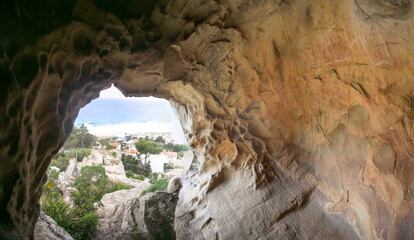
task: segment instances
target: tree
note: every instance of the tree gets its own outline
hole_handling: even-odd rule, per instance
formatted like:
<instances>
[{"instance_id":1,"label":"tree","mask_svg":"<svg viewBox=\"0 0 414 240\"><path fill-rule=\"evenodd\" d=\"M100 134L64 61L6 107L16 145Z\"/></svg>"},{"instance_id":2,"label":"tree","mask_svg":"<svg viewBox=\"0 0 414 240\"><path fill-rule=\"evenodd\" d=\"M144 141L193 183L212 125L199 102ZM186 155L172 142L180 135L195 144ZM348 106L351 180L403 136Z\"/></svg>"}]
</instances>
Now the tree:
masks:
<instances>
[{"instance_id":1,"label":"tree","mask_svg":"<svg viewBox=\"0 0 414 240\"><path fill-rule=\"evenodd\" d=\"M88 148L92 147L95 143L96 141L96 137L88 131L87 127L83 124L78 125L80 126L75 126L71 134L67 140L64 147L67 149L74 148Z\"/></svg>"},{"instance_id":2,"label":"tree","mask_svg":"<svg viewBox=\"0 0 414 240\"><path fill-rule=\"evenodd\" d=\"M188 145L182 144L175 144L170 142L165 145L165 148L171 151L176 152L181 152L188 151L190 149Z\"/></svg>"},{"instance_id":3,"label":"tree","mask_svg":"<svg viewBox=\"0 0 414 240\"><path fill-rule=\"evenodd\" d=\"M137 149L140 153L145 154L145 164L147 161L147 159L150 154L158 154L163 150L163 146L160 144L154 141L150 140L141 140L135 144Z\"/></svg>"},{"instance_id":4,"label":"tree","mask_svg":"<svg viewBox=\"0 0 414 240\"><path fill-rule=\"evenodd\" d=\"M155 140L155 142L162 144L165 144L165 140L162 136L158 136Z\"/></svg>"}]
</instances>

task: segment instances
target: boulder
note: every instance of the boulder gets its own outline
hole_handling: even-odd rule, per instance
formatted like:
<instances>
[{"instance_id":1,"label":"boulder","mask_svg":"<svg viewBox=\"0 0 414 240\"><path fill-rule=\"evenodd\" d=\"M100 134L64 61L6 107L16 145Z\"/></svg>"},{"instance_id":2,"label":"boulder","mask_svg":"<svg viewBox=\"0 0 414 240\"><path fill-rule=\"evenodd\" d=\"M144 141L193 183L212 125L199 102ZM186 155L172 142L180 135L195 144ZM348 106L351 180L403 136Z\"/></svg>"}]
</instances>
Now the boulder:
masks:
<instances>
[{"instance_id":1,"label":"boulder","mask_svg":"<svg viewBox=\"0 0 414 240\"><path fill-rule=\"evenodd\" d=\"M57 183L58 184L58 188L62 191L64 199L69 202L70 202L70 196L72 188L71 187L73 184L75 179L78 174L77 167L77 160L75 159L70 159L68 166L65 171L60 173L59 176Z\"/></svg>"},{"instance_id":2,"label":"boulder","mask_svg":"<svg viewBox=\"0 0 414 240\"><path fill-rule=\"evenodd\" d=\"M173 177L175 178L170 179L167 187L167 192L172 193L178 193L182 186L181 179L180 177Z\"/></svg>"},{"instance_id":3,"label":"boulder","mask_svg":"<svg viewBox=\"0 0 414 240\"><path fill-rule=\"evenodd\" d=\"M174 215L178 197L175 193L159 192L149 193L132 201L128 206L126 210L121 228L121 234L119 239L126 240L140 239L145 240L167 240L176 238L174 228Z\"/></svg>"},{"instance_id":4,"label":"boulder","mask_svg":"<svg viewBox=\"0 0 414 240\"><path fill-rule=\"evenodd\" d=\"M34 236L34 240L73 240L73 238L50 217L47 215L42 211L41 212L37 223L35 226Z\"/></svg>"},{"instance_id":5,"label":"boulder","mask_svg":"<svg viewBox=\"0 0 414 240\"><path fill-rule=\"evenodd\" d=\"M150 185L148 180L145 180L137 187L130 189L122 190L107 194L105 194L101 200L97 205L98 224L95 235L95 239L104 240L119 239L120 234L120 230L124 217L127 208L131 202L141 195L144 190Z\"/></svg>"},{"instance_id":6,"label":"boulder","mask_svg":"<svg viewBox=\"0 0 414 240\"><path fill-rule=\"evenodd\" d=\"M81 168L85 166L101 165L105 168L108 178L112 181L116 182L120 182L131 186L138 187L140 186L140 181L133 179L127 177L125 171L124 166L120 158L120 154L113 156L110 151L92 149L91 154L83 159L77 166L78 172L80 172Z\"/></svg>"}]
</instances>

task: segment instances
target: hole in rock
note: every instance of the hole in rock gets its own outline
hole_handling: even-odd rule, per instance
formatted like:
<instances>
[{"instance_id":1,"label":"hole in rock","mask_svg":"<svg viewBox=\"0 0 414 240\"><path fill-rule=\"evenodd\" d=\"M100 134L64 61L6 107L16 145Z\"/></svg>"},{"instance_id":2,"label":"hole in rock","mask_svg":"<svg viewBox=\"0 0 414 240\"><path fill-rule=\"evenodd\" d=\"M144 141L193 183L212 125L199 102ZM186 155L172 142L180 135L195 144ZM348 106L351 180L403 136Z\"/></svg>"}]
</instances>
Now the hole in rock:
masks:
<instances>
[{"instance_id":1,"label":"hole in rock","mask_svg":"<svg viewBox=\"0 0 414 240\"><path fill-rule=\"evenodd\" d=\"M36 228L41 228L41 221L53 221L75 239L117 239L128 236L134 239L143 239L140 234L148 234L156 239L175 239L174 224L174 214L180 186L179 178L192 158L192 152L186 141L185 135L173 108L167 100L153 97L138 98L134 97L126 97L114 86L101 92L100 96L80 110L71 134L59 152L53 157L48 169L48 180L44 186L41 201L42 214ZM154 203L163 206L156 210L157 217L149 216L149 211L154 211ZM144 214L139 216L134 213L140 209L144 209ZM147 232L131 231L127 229L146 229Z\"/></svg>"}]
</instances>

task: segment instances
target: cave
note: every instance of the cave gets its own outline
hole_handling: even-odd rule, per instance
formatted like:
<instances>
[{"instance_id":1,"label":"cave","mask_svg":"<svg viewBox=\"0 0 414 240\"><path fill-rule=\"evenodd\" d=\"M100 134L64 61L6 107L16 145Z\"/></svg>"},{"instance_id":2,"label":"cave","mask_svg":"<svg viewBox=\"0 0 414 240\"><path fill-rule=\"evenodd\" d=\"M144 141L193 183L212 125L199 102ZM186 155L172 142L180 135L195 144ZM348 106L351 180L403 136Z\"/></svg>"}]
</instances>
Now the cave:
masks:
<instances>
[{"instance_id":1,"label":"cave","mask_svg":"<svg viewBox=\"0 0 414 240\"><path fill-rule=\"evenodd\" d=\"M58 151L70 133L79 110L113 84L127 96L153 96L167 99L174 104L192 147L195 157L182 183L175 215L176 239L414 239L414 151L414 85L413 12L411 0L341 0L335 1L311 0L130 0L118 1L96 0L74 0L57 3L44 0L29 1L5 0L0 5L0 114L0 239L32 239L34 226L39 216L39 200L50 160Z\"/></svg>"}]
</instances>

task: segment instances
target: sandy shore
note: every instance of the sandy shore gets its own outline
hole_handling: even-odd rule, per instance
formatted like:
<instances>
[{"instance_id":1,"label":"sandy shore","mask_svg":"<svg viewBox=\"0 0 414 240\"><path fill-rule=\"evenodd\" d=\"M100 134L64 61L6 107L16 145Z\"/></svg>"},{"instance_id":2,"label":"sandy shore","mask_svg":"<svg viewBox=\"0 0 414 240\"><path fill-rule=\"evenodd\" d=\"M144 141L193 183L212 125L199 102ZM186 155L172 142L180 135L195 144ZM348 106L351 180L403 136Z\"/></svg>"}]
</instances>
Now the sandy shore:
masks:
<instances>
[{"instance_id":1,"label":"sandy shore","mask_svg":"<svg viewBox=\"0 0 414 240\"><path fill-rule=\"evenodd\" d=\"M128 123L108 125L101 125L97 126L86 124L86 125L91 133L99 137L122 137L126 134L134 134L150 132L171 132L173 138L175 142L180 143L185 143L185 138L181 128L182 127L172 123L167 123L149 122L147 123Z\"/></svg>"}]
</instances>

